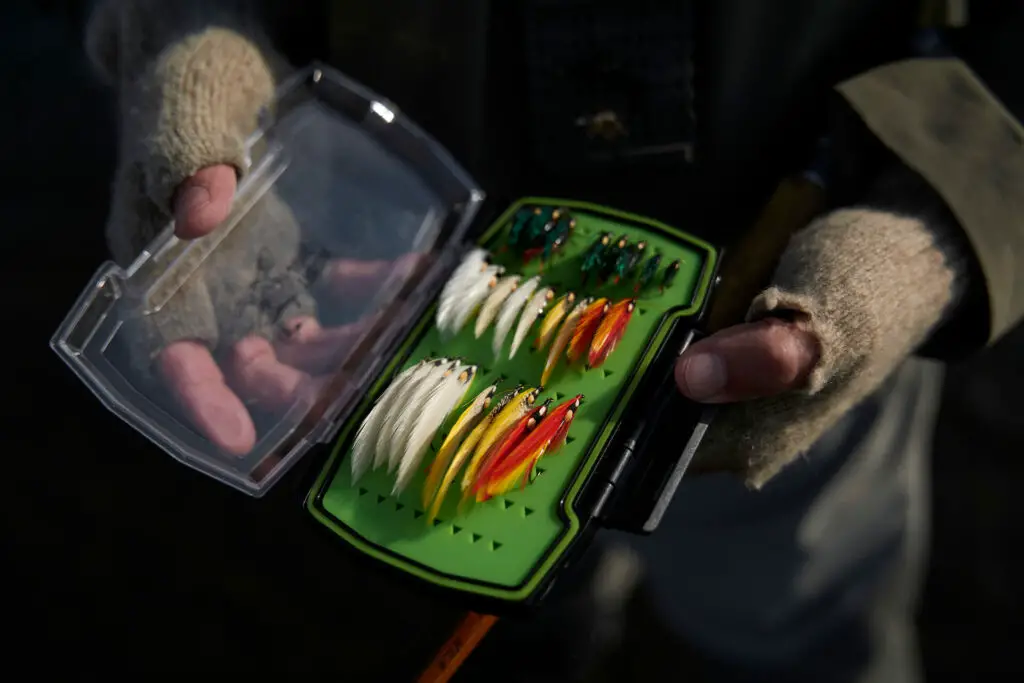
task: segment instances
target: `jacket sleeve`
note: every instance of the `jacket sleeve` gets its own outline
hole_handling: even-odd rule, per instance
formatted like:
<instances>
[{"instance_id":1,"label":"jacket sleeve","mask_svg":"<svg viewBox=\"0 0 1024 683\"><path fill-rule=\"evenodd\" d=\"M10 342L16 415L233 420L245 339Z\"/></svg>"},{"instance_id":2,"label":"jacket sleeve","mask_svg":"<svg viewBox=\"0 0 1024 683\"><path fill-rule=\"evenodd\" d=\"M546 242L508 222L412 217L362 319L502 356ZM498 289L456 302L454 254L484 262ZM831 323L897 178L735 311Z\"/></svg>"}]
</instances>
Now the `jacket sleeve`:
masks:
<instances>
[{"instance_id":1,"label":"jacket sleeve","mask_svg":"<svg viewBox=\"0 0 1024 683\"><path fill-rule=\"evenodd\" d=\"M892 63L860 75L839 85L837 90L876 138L929 184L943 200L963 230L983 280L987 308L982 336L993 342L1024 317L1024 278L1016 276L1024 270L1024 128L964 61L954 58L921 58Z\"/></svg>"}]
</instances>

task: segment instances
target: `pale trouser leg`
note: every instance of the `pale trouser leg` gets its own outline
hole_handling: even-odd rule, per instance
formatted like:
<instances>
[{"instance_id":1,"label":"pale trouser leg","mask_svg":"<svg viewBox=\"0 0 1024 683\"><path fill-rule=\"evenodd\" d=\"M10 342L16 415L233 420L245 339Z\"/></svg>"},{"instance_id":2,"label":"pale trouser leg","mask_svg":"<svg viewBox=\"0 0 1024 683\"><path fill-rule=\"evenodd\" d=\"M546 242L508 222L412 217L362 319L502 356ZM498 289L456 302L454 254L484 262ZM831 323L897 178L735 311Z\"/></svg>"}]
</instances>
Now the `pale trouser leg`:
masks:
<instances>
[{"instance_id":1,"label":"pale trouser leg","mask_svg":"<svg viewBox=\"0 0 1024 683\"><path fill-rule=\"evenodd\" d=\"M907 531L898 561L880 589L871 610L869 621L873 644L873 655L858 683L914 682L923 680L914 616L927 569L931 511L930 481L933 425L938 411L942 381L942 371L933 367L924 373L919 395L914 398L918 403L914 418L916 427L908 432L907 458L904 473L908 495Z\"/></svg>"},{"instance_id":2,"label":"pale trouser leg","mask_svg":"<svg viewBox=\"0 0 1024 683\"><path fill-rule=\"evenodd\" d=\"M720 680L861 681L868 683L915 681L920 671L912 620L926 558L928 526L928 469L932 432L940 398L942 368L914 359L903 366L882 391L825 436L808 456L759 493L748 492L727 477L702 477L682 486L664 524L653 537L633 540L645 563L654 605L670 629L712 660L724 663Z\"/></svg>"}]
</instances>

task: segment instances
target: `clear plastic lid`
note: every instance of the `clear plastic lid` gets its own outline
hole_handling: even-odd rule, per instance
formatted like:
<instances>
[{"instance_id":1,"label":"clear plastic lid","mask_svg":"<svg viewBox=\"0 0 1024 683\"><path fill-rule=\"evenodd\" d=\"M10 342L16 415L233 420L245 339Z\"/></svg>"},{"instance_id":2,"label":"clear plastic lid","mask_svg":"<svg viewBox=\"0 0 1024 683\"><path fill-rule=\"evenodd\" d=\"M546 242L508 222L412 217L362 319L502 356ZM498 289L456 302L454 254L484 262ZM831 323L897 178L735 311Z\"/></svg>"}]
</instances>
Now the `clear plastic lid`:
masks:
<instances>
[{"instance_id":1,"label":"clear plastic lid","mask_svg":"<svg viewBox=\"0 0 1024 683\"><path fill-rule=\"evenodd\" d=\"M206 238L179 241L170 226L127 268L104 264L52 339L53 347L107 407L177 459L249 494L261 496L314 444L330 438L361 390L387 358L385 352L406 327L462 250L463 239L484 195L445 150L382 98L327 67L312 66L281 84L273 110L247 145L250 167L240 183L230 218Z\"/></svg>"}]
</instances>

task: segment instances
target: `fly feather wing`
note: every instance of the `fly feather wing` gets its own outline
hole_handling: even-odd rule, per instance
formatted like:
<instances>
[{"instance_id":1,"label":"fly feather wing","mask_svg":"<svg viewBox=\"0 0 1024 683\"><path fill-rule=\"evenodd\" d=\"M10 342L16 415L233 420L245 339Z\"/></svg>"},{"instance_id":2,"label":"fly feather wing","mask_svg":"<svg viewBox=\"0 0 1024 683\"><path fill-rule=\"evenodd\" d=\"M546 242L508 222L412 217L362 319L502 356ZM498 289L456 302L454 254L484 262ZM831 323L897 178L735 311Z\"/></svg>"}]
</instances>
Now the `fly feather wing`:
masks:
<instances>
[{"instance_id":1,"label":"fly feather wing","mask_svg":"<svg viewBox=\"0 0 1024 683\"><path fill-rule=\"evenodd\" d=\"M421 361L398 374L381 395L360 426L353 441L352 452L352 479L353 483L359 480L373 462L375 456L376 438L389 410L391 402L409 377L415 374L427 361Z\"/></svg>"},{"instance_id":2,"label":"fly feather wing","mask_svg":"<svg viewBox=\"0 0 1024 683\"><path fill-rule=\"evenodd\" d=\"M410 425L415 416L418 404L427 393L442 380L454 367L454 363L444 358L442 362L433 362L417 381L410 381L399 396L396 396L379 438L386 444L381 451L381 465L386 464L389 472L393 471L402 456L404 440Z\"/></svg>"},{"instance_id":3,"label":"fly feather wing","mask_svg":"<svg viewBox=\"0 0 1024 683\"><path fill-rule=\"evenodd\" d=\"M460 332L472 315L479 310L483 303L498 284L498 279L504 270L501 266L493 265L487 267L479 278L470 282L463 294L457 298L454 315L448 330L453 334Z\"/></svg>"},{"instance_id":4,"label":"fly feather wing","mask_svg":"<svg viewBox=\"0 0 1024 683\"><path fill-rule=\"evenodd\" d=\"M397 410L399 410L403 400L408 392L422 381L437 367L446 364L449 360L443 358L427 360L413 367L413 371L403 376L402 381L394 383L394 390L389 398L386 406L382 406L380 421L375 430L374 442L373 469L376 469L388 463L391 428Z\"/></svg>"},{"instance_id":5,"label":"fly feather wing","mask_svg":"<svg viewBox=\"0 0 1024 683\"><path fill-rule=\"evenodd\" d=\"M464 291L469 282L486 267L487 251L477 248L467 254L453 272L446 283L439 298L439 305L436 317L436 326L442 331L448 328L460 298L460 292Z\"/></svg>"},{"instance_id":6,"label":"fly feather wing","mask_svg":"<svg viewBox=\"0 0 1024 683\"><path fill-rule=\"evenodd\" d=\"M514 335L509 354L509 360L513 359L530 330L554 295L553 290L549 287L544 287L533 295L524 308Z\"/></svg>"},{"instance_id":7,"label":"fly feather wing","mask_svg":"<svg viewBox=\"0 0 1024 683\"><path fill-rule=\"evenodd\" d=\"M422 411L410 431L405 447L405 453L399 464L396 481L392 491L393 495L398 495L406 488L427 451L434 436L452 411L463 399L471 385L477 369L473 366L460 365L453 373L434 387L426 397Z\"/></svg>"},{"instance_id":8,"label":"fly feather wing","mask_svg":"<svg viewBox=\"0 0 1024 683\"><path fill-rule=\"evenodd\" d=\"M518 394L521 387L506 392L496 401L487 414L469 433L458 448L451 462L446 469L426 518L428 524L432 523L437 515L451 485L462 468L463 464L470 458L483 436L496 418Z\"/></svg>"},{"instance_id":9,"label":"fly feather wing","mask_svg":"<svg viewBox=\"0 0 1024 683\"><path fill-rule=\"evenodd\" d=\"M598 327L590 347L587 363L590 368L598 368L604 363L617 346L624 334L635 308L635 300L627 299L617 303L610 308L607 314Z\"/></svg>"},{"instance_id":10,"label":"fly feather wing","mask_svg":"<svg viewBox=\"0 0 1024 683\"><path fill-rule=\"evenodd\" d=\"M506 338L514 323L540 282L539 278L533 277L521 285L505 302L502 307L495 325L495 331L492 343L492 349L496 359L499 357Z\"/></svg>"},{"instance_id":11,"label":"fly feather wing","mask_svg":"<svg viewBox=\"0 0 1024 683\"><path fill-rule=\"evenodd\" d=\"M460 415L444 439L429 469L423 488L423 508L427 508L437 490L442 476L451 464L453 456L459 446L484 415L497 389L497 385L493 384L478 393L470 404Z\"/></svg>"},{"instance_id":12,"label":"fly feather wing","mask_svg":"<svg viewBox=\"0 0 1024 683\"><path fill-rule=\"evenodd\" d=\"M515 291L521 281L521 277L517 275L509 275L499 280L484 302L476 321L474 332L476 338L480 338L494 319L505 300Z\"/></svg>"}]
</instances>

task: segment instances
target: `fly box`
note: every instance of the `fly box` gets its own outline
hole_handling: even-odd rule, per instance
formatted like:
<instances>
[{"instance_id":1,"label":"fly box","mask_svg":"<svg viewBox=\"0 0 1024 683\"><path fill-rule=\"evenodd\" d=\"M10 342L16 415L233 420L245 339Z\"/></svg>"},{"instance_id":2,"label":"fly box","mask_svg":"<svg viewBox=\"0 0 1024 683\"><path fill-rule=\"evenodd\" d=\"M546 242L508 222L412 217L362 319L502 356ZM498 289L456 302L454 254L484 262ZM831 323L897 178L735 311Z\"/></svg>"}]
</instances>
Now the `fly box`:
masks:
<instances>
[{"instance_id":1,"label":"fly box","mask_svg":"<svg viewBox=\"0 0 1024 683\"><path fill-rule=\"evenodd\" d=\"M676 392L671 364L694 338L716 277L716 248L674 227L605 207L564 199L530 197L496 208L455 160L389 102L327 67L314 65L281 85L275 102L248 143L250 159L228 220L206 237L181 242L169 227L131 264L104 264L54 337L52 346L106 406L178 460L252 496L260 496L311 450L325 455L303 505L327 534L371 560L489 614L537 605L597 528L612 527L645 534L655 528L707 426L708 415Z\"/></svg>"}]
</instances>

